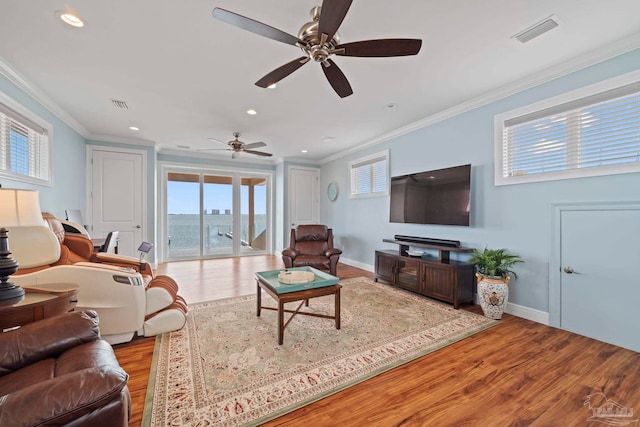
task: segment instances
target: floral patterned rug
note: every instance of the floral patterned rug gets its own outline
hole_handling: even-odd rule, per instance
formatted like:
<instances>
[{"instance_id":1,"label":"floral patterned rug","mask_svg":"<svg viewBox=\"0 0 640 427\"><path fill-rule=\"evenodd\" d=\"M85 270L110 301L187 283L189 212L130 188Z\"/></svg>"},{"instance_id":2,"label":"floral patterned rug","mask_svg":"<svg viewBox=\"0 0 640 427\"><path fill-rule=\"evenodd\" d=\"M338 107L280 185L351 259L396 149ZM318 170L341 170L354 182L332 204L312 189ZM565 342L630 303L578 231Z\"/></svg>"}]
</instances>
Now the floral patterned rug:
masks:
<instances>
[{"instance_id":1,"label":"floral patterned rug","mask_svg":"<svg viewBox=\"0 0 640 427\"><path fill-rule=\"evenodd\" d=\"M157 337L142 426L229 426L256 425L284 414L495 325L496 321L364 278L341 280L341 330L336 330L334 320L297 315L285 329L283 346L277 344L277 313L267 309L257 318L255 295L232 298L191 305L187 325L180 331L167 333ZM310 306L302 309L333 316L334 304L333 295L310 300ZM264 306L277 306L272 298L263 292L262 302ZM295 309L298 303L292 303L286 308Z\"/></svg>"}]
</instances>

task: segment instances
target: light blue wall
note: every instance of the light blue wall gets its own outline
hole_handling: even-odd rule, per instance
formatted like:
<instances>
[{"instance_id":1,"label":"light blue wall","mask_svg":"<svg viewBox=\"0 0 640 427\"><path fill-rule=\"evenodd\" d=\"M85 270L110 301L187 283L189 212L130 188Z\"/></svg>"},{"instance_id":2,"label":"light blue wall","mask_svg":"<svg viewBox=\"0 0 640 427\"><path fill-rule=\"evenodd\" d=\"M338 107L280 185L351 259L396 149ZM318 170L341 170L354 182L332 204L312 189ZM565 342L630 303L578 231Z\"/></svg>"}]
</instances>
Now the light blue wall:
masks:
<instances>
[{"instance_id":1,"label":"light blue wall","mask_svg":"<svg viewBox=\"0 0 640 427\"><path fill-rule=\"evenodd\" d=\"M43 186L1 178L0 183L5 188L18 188L39 190L41 210L49 212L61 218L65 218L65 209L85 209L85 139L69 126L2 75L0 73L0 90L8 96L48 122L53 125L53 187Z\"/></svg>"},{"instance_id":2,"label":"light blue wall","mask_svg":"<svg viewBox=\"0 0 640 427\"><path fill-rule=\"evenodd\" d=\"M519 278L510 287L510 302L548 313L551 204L558 202L591 202L640 200L640 173L494 187L494 115L635 70L640 69L640 49L536 87L339 159L323 165L321 172L322 190L334 179L339 183L340 194L336 202L330 202L323 193L321 205L321 221L333 227L337 246L343 249L343 257L373 267L375 249L396 249L397 245L383 243L382 238L392 238L396 234L411 235L460 240L464 246L482 248L486 246L494 248L505 247L520 255L526 262L517 268ZM398 224L389 222L389 197L361 199L348 199L349 182L348 161L389 148L391 176L472 163L471 227Z\"/></svg>"}]
</instances>

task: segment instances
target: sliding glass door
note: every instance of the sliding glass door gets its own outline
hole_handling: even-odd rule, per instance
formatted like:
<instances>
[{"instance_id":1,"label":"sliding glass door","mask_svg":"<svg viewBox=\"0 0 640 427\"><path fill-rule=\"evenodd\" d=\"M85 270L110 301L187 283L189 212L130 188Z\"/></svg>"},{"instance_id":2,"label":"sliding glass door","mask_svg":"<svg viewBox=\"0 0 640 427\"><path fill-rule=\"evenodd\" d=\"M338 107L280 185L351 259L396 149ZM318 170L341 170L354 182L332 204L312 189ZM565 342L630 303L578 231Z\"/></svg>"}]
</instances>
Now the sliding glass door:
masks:
<instances>
[{"instance_id":1,"label":"sliding glass door","mask_svg":"<svg viewBox=\"0 0 640 427\"><path fill-rule=\"evenodd\" d=\"M190 259L265 253L270 252L271 233L269 225L270 219L270 177L266 175L239 173L168 170L165 174L166 192L166 225L164 234L166 242L164 254L166 260Z\"/></svg>"}]
</instances>

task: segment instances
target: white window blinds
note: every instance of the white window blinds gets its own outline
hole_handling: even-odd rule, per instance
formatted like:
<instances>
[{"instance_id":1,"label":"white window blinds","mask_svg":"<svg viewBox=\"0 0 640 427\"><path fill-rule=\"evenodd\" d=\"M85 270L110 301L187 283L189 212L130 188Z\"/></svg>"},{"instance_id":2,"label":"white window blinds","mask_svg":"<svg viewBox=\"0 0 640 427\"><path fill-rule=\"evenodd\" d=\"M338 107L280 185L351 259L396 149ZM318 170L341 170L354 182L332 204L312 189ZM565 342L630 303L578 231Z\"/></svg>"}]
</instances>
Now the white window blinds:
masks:
<instances>
[{"instance_id":1,"label":"white window blinds","mask_svg":"<svg viewBox=\"0 0 640 427\"><path fill-rule=\"evenodd\" d=\"M540 110L504 120L502 132L501 178L508 181L509 178L536 175L549 175L549 177L536 180L557 179L619 173L640 170L640 81L604 91Z\"/></svg>"},{"instance_id":2,"label":"white window blinds","mask_svg":"<svg viewBox=\"0 0 640 427\"><path fill-rule=\"evenodd\" d=\"M359 159L350 163L351 191L351 197L388 195L388 152L385 151L366 158Z\"/></svg>"},{"instance_id":3,"label":"white window blinds","mask_svg":"<svg viewBox=\"0 0 640 427\"><path fill-rule=\"evenodd\" d=\"M47 184L51 183L50 168L50 149L49 130L4 104L0 103L0 176L34 183Z\"/></svg>"}]
</instances>

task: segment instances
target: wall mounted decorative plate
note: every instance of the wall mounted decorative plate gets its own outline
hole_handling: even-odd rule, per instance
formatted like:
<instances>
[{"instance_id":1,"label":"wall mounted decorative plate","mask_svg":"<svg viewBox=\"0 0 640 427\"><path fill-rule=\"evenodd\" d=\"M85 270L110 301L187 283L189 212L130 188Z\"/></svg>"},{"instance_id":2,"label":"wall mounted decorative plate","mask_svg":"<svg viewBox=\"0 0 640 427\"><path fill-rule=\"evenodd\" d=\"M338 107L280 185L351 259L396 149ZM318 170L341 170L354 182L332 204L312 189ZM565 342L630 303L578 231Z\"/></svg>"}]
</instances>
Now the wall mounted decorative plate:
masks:
<instances>
[{"instance_id":1,"label":"wall mounted decorative plate","mask_svg":"<svg viewBox=\"0 0 640 427\"><path fill-rule=\"evenodd\" d=\"M337 182L333 181L334 182L329 183L327 189L327 193L329 200L334 201L337 199L338 193L338 186Z\"/></svg>"}]
</instances>

